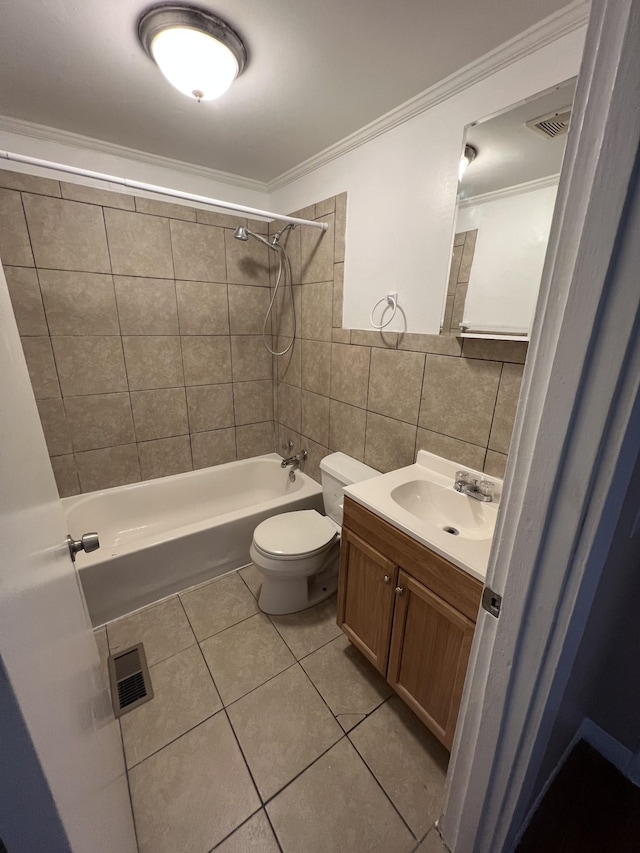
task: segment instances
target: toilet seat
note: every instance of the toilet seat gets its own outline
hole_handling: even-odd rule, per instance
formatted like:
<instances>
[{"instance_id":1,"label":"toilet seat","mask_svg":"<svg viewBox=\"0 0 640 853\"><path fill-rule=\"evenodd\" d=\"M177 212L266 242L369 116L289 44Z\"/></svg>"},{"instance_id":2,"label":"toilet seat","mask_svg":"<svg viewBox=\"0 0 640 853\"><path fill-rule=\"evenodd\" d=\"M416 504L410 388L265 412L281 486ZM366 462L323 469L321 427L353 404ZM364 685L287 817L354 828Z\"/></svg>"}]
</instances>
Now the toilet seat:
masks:
<instances>
[{"instance_id":1,"label":"toilet seat","mask_svg":"<svg viewBox=\"0 0 640 853\"><path fill-rule=\"evenodd\" d=\"M276 557L281 560L294 560L315 555L323 551L338 538L338 530L336 525L315 510L304 510L279 514L259 523L254 532L253 545L258 551L268 557Z\"/></svg>"}]
</instances>

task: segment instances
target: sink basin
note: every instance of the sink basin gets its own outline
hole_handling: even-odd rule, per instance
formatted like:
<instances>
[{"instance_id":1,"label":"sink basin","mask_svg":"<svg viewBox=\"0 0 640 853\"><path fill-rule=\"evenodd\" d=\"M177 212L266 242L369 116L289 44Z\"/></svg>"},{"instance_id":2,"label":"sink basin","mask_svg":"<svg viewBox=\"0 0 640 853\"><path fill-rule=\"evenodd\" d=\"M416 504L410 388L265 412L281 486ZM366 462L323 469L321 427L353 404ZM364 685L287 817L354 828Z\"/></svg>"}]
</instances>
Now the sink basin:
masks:
<instances>
[{"instance_id":1,"label":"sink basin","mask_svg":"<svg viewBox=\"0 0 640 853\"><path fill-rule=\"evenodd\" d=\"M461 494L452 489L424 479L413 479L395 487L390 492L390 498L400 507L422 521L455 538L480 540L491 539L495 527L496 509L492 506Z\"/></svg>"}]
</instances>

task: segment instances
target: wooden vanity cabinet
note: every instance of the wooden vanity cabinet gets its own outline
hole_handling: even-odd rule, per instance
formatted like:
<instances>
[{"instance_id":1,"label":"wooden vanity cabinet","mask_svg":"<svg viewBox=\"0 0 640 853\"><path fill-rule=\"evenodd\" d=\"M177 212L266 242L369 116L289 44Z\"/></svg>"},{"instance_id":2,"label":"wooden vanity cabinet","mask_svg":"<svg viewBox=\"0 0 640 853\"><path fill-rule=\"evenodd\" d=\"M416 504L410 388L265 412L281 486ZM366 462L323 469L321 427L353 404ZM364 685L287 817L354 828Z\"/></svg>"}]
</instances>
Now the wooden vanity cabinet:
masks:
<instances>
[{"instance_id":1,"label":"wooden vanity cabinet","mask_svg":"<svg viewBox=\"0 0 640 853\"><path fill-rule=\"evenodd\" d=\"M398 694L446 747L451 748L456 725L482 588L480 582L347 497L345 501L338 594L338 623L350 640L384 676Z\"/></svg>"}]
</instances>

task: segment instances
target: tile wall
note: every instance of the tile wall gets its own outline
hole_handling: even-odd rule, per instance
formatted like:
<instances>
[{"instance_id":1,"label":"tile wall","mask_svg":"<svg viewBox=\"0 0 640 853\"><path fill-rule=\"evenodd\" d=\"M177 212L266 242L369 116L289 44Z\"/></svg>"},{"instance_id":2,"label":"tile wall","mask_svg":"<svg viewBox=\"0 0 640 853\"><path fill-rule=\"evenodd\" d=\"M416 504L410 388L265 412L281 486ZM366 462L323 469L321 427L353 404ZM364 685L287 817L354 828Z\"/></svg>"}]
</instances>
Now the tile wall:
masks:
<instances>
[{"instance_id":1,"label":"tile wall","mask_svg":"<svg viewBox=\"0 0 640 853\"><path fill-rule=\"evenodd\" d=\"M274 450L274 411L276 447L284 455L287 440L308 450L307 472L319 480L319 462L328 452L340 450L384 472L411 463L420 447L500 477L504 471L526 353L526 343L448 337L342 329L346 194L330 198L295 213L330 223L326 233L299 227L283 236L291 260L295 313L283 287L278 298L279 318L272 328L275 347L283 350L291 341L294 314L297 328L293 346L286 356L271 360L259 336L277 270L276 256L256 241L236 242L232 229L245 220L178 205L0 170L0 251L60 495L68 495L185 471ZM264 223L250 222L253 230L264 230Z\"/></svg>"},{"instance_id":2,"label":"tile wall","mask_svg":"<svg viewBox=\"0 0 640 853\"><path fill-rule=\"evenodd\" d=\"M269 301L269 250L255 241L243 243L233 239L233 229L247 220L129 195L0 170L0 253L60 494L66 496L234 460L274 450L271 359L261 342L262 319ZM251 222L253 230L264 230L264 223Z\"/></svg>"},{"instance_id":3,"label":"tile wall","mask_svg":"<svg viewBox=\"0 0 640 853\"><path fill-rule=\"evenodd\" d=\"M320 459L329 452L340 450L384 472L413 463L417 450L422 448L499 477L504 473L526 354L526 342L462 339L451 336L404 334L342 329L342 306L346 193L296 212L302 217L329 222L327 233L297 228L289 237L288 247L292 261L298 329L295 343L289 355L277 360L274 370L274 393L279 452L289 439L309 452L305 471L318 479ZM291 338L291 311L286 304L274 339L279 348ZM458 240L459 262L464 262L464 240Z\"/></svg>"}]
</instances>

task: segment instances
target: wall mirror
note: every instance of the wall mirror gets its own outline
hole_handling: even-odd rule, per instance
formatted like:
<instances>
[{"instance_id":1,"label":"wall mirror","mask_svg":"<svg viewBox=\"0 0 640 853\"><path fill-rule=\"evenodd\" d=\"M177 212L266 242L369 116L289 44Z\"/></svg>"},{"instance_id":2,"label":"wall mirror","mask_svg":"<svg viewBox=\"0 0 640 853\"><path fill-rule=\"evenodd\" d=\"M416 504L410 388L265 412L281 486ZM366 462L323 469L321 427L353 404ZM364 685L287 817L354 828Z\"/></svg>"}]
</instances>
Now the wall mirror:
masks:
<instances>
[{"instance_id":1,"label":"wall mirror","mask_svg":"<svg viewBox=\"0 0 640 853\"><path fill-rule=\"evenodd\" d=\"M448 287L442 318L442 334L479 337L528 339L535 309L564 151L576 82L574 78L490 117L473 122L465 128L464 150L466 163L462 162L457 201L455 233Z\"/></svg>"}]
</instances>

